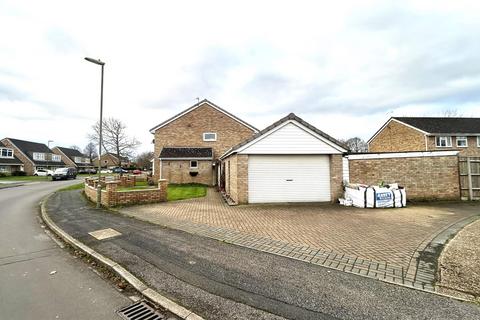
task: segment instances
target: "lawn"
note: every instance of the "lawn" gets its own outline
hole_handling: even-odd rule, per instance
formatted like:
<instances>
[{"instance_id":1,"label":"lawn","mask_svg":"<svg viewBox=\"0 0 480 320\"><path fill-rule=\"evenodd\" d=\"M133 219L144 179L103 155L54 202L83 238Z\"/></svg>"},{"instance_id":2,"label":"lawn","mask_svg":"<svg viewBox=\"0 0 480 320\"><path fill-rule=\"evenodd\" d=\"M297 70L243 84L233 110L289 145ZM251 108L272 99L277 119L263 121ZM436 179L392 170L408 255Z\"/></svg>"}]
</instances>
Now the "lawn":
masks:
<instances>
[{"instance_id":1,"label":"lawn","mask_svg":"<svg viewBox=\"0 0 480 320\"><path fill-rule=\"evenodd\" d=\"M180 200L192 198L203 197L206 195L207 189L205 185L197 184L170 184L168 187L168 193L167 200L170 201Z\"/></svg>"},{"instance_id":2,"label":"lawn","mask_svg":"<svg viewBox=\"0 0 480 320\"><path fill-rule=\"evenodd\" d=\"M46 181L51 180L51 177L41 176L10 176L6 177L0 177L0 182L3 181Z\"/></svg>"},{"instance_id":3,"label":"lawn","mask_svg":"<svg viewBox=\"0 0 480 320\"><path fill-rule=\"evenodd\" d=\"M84 188L84 183L79 183L77 184L71 185L60 189L56 191L66 191L75 190L79 190Z\"/></svg>"}]
</instances>

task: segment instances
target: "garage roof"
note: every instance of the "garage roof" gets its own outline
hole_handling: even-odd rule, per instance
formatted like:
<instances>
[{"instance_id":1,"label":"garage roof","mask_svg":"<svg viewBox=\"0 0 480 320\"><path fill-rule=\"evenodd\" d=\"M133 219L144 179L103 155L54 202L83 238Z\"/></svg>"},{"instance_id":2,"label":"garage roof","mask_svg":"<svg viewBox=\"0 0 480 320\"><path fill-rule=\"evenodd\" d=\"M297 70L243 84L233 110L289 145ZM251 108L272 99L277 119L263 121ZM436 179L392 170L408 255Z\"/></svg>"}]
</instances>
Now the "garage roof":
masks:
<instances>
[{"instance_id":1,"label":"garage roof","mask_svg":"<svg viewBox=\"0 0 480 320\"><path fill-rule=\"evenodd\" d=\"M271 132L285 123L290 121L294 121L308 129L321 137L338 148L343 152L348 152L348 147L339 141L315 127L294 114L295 113L290 113L290 114L269 126L237 145L233 147L223 155L220 158L222 159L231 154L237 152L241 148L265 135Z\"/></svg>"}]
</instances>

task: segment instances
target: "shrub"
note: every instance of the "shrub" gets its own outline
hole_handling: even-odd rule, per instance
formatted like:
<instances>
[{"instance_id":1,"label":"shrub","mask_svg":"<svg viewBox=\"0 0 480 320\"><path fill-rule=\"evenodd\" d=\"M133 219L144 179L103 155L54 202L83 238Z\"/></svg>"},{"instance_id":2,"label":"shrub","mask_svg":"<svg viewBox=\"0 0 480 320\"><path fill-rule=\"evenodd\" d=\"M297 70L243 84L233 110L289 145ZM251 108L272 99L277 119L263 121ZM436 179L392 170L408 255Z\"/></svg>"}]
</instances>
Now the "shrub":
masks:
<instances>
[{"instance_id":1,"label":"shrub","mask_svg":"<svg viewBox=\"0 0 480 320\"><path fill-rule=\"evenodd\" d=\"M10 175L6 172L0 172L0 177L6 177Z\"/></svg>"},{"instance_id":2,"label":"shrub","mask_svg":"<svg viewBox=\"0 0 480 320\"><path fill-rule=\"evenodd\" d=\"M14 171L12 174L12 176L26 176L26 172L22 171Z\"/></svg>"}]
</instances>

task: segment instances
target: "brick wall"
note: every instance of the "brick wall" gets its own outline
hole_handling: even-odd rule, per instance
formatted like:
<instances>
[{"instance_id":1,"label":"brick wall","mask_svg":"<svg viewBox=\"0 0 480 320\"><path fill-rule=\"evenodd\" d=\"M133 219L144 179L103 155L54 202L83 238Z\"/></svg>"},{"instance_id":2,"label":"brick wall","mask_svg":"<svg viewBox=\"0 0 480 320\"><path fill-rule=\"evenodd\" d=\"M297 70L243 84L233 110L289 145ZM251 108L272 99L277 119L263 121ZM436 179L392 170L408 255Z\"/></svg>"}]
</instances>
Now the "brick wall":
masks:
<instances>
[{"instance_id":1,"label":"brick wall","mask_svg":"<svg viewBox=\"0 0 480 320\"><path fill-rule=\"evenodd\" d=\"M106 207L112 207L120 205L127 205L149 203L163 202L167 201L167 196L168 182L163 179L159 180L157 189L146 189L122 191L117 190L119 183L118 181L106 183L106 188L101 191L101 204ZM96 187L92 186L90 181L86 181L84 191L87 198L94 202L97 202L97 192Z\"/></svg>"},{"instance_id":2,"label":"brick wall","mask_svg":"<svg viewBox=\"0 0 480 320\"><path fill-rule=\"evenodd\" d=\"M157 180L159 176L159 164L160 162L158 158L163 147L211 147L213 151L214 160L220 156L233 146L243 141L255 133L251 129L234 120L230 117L206 104L204 104L154 132L155 144L154 150L155 158L155 174L154 176ZM203 141L203 132L213 132L217 133L217 141Z\"/></svg>"},{"instance_id":3,"label":"brick wall","mask_svg":"<svg viewBox=\"0 0 480 320\"><path fill-rule=\"evenodd\" d=\"M406 188L407 199L414 200L456 200L460 198L459 173L458 156L438 156L434 157L422 157L400 158L349 160L350 183L359 183L373 185L377 185L382 182L389 183L398 183Z\"/></svg>"},{"instance_id":4,"label":"brick wall","mask_svg":"<svg viewBox=\"0 0 480 320\"><path fill-rule=\"evenodd\" d=\"M2 142L5 146L14 150L14 155L23 163L24 169L27 175L33 175L35 170L35 167L31 160L22 154L20 150L7 139L3 139Z\"/></svg>"},{"instance_id":5,"label":"brick wall","mask_svg":"<svg viewBox=\"0 0 480 320\"><path fill-rule=\"evenodd\" d=\"M331 198L332 202L336 202L340 198L343 196L343 168L342 155L338 154L330 155L330 176Z\"/></svg>"},{"instance_id":6,"label":"brick wall","mask_svg":"<svg viewBox=\"0 0 480 320\"><path fill-rule=\"evenodd\" d=\"M369 152L393 152L416 151L425 151L425 137L423 133L395 121L391 121L388 125L384 127L380 133L368 144Z\"/></svg>"},{"instance_id":7,"label":"brick wall","mask_svg":"<svg viewBox=\"0 0 480 320\"><path fill-rule=\"evenodd\" d=\"M227 194L238 204L244 204L248 203L248 155L240 155L236 154L227 158L230 163L230 171L225 174L229 174L230 180L230 184L226 190ZM227 182L227 175L226 180Z\"/></svg>"},{"instance_id":8,"label":"brick wall","mask_svg":"<svg viewBox=\"0 0 480 320\"><path fill-rule=\"evenodd\" d=\"M175 183L179 184L188 183L198 183L208 185L212 185L213 181L213 170L212 161L198 161L198 169L191 169L199 173L195 176L190 176L190 161L186 160L174 160L176 161L168 160L162 160L161 165L162 174L161 177L169 181L169 183Z\"/></svg>"}]
</instances>

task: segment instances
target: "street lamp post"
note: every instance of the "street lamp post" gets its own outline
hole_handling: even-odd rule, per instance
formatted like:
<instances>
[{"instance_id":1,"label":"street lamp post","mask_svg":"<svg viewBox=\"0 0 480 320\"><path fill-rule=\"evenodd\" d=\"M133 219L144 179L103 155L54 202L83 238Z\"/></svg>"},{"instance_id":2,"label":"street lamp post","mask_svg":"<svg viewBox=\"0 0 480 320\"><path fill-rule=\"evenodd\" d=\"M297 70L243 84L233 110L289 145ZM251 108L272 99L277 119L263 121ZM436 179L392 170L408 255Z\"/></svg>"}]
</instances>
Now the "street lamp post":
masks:
<instances>
[{"instance_id":1,"label":"street lamp post","mask_svg":"<svg viewBox=\"0 0 480 320\"><path fill-rule=\"evenodd\" d=\"M90 62L101 66L101 83L100 106L100 111L99 134L99 144L98 167L98 173L97 196L97 208L101 208L101 187L100 183L101 173L101 161L102 139L102 135L103 113L103 88L104 68L105 62L100 61L100 59L97 60L92 58L86 57L84 59Z\"/></svg>"}]
</instances>

